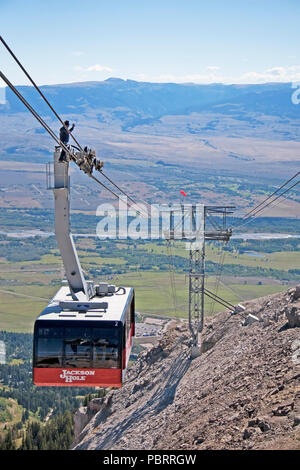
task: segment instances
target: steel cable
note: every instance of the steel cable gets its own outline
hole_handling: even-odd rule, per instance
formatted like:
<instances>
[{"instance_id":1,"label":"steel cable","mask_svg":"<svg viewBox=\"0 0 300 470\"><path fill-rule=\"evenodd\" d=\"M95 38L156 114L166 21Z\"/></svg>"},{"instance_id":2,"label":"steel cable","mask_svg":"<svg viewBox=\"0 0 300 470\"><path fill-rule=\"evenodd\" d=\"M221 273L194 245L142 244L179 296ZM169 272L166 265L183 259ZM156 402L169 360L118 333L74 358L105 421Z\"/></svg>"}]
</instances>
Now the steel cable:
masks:
<instances>
[{"instance_id":1,"label":"steel cable","mask_svg":"<svg viewBox=\"0 0 300 470\"><path fill-rule=\"evenodd\" d=\"M264 206L262 207L258 210L251 216L250 215L247 219L246 218L244 224L242 221L241 223L234 226L234 228L241 227L248 224L249 223L255 218L256 218L257 214L266 210L267 207L272 206L275 202L276 201L300 183L300 181L295 182L292 186L288 188L274 199ZM274 206L276 207L278 204Z\"/></svg>"},{"instance_id":2,"label":"steel cable","mask_svg":"<svg viewBox=\"0 0 300 470\"><path fill-rule=\"evenodd\" d=\"M241 222L233 226L232 228L235 228L243 226L247 224L252 220L260 213L264 211L269 206L274 204L274 202L280 198L289 191L299 184L300 181L298 181L284 191L278 195L273 199L272 198L281 190L285 187L298 176L300 175L300 172L298 172L294 175L287 181L277 189L273 193L252 209L243 216ZM267 201L271 201L269 202L266 204Z\"/></svg>"},{"instance_id":3,"label":"steel cable","mask_svg":"<svg viewBox=\"0 0 300 470\"><path fill-rule=\"evenodd\" d=\"M300 174L300 172L298 172L293 176L286 182L280 187L276 190L269 196L259 204L247 213L245 214L243 218L248 218L249 215L251 215L251 213L256 211L257 209L274 196L282 189L288 184L295 178Z\"/></svg>"},{"instance_id":4,"label":"steel cable","mask_svg":"<svg viewBox=\"0 0 300 470\"><path fill-rule=\"evenodd\" d=\"M32 84L36 90L52 111L60 122L62 123L63 127L67 130L69 134L77 145L83 151L82 147L80 145L76 139L68 129L61 118L60 117L42 92L38 86L31 77L24 67L10 48L5 41L2 36L0 36L0 40L5 47L21 69Z\"/></svg>"},{"instance_id":5,"label":"steel cable","mask_svg":"<svg viewBox=\"0 0 300 470\"><path fill-rule=\"evenodd\" d=\"M60 141L60 140L48 125L31 106L27 101L2 72L1 70L0 72L0 76L2 79L25 106L33 115L50 135L56 142L56 143L64 149L67 154L72 155L70 151L64 143Z\"/></svg>"},{"instance_id":6,"label":"steel cable","mask_svg":"<svg viewBox=\"0 0 300 470\"><path fill-rule=\"evenodd\" d=\"M53 131L43 119L39 115L34 109L7 78L0 70L0 76L3 80L32 114L56 142L60 146L63 148L66 153L70 156L73 161L74 157L72 153L66 145L62 142L61 142ZM88 175L93 179L105 189L118 199L120 197L114 192L95 177L92 175Z\"/></svg>"},{"instance_id":7,"label":"steel cable","mask_svg":"<svg viewBox=\"0 0 300 470\"><path fill-rule=\"evenodd\" d=\"M84 151L82 147L76 139L68 129L61 118L58 114L35 82L11 49L5 41L1 35L0 40L5 47L9 53L13 58L37 91L63 126L67 131L74 141L77 144L81 151ZM101 171L99 172L112 184L134 204L138 207L140 206L126 193L117 185L106 175ZM106 186L94 177L94 179L106 189L118 198L120 197L117 195ZM145 212L139 207L141 214L148 218L148 214L145 215ZM21 93L20 96L17 95L20 99Z\"/></svg>"},{"instance_id":8,"label":"steel cable","mask_svg":"<svg viewBox=\"0 0 300 470\"><path fill-rule=\"evenodd\" d=\"M174 272L174 264L171 246L170 241L166 241L167 250L167 254L169 265L169 269L171 288L171 295L173 302L175 316L176 316L177 310L177 305L176 290Z\"/></svg>"}]
</instances>

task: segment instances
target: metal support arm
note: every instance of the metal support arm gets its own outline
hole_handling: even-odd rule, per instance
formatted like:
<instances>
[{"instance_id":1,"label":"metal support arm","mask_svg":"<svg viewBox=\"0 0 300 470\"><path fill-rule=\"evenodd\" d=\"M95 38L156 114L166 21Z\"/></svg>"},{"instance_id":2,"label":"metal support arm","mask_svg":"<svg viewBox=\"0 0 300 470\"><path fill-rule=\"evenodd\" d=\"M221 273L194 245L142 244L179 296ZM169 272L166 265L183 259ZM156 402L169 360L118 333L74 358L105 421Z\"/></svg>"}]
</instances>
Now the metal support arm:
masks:
<instances>
[{"instance_id":1,"label":"metal support arm","mask_svg":"<svg viewBox=\"0 0 300 470\"><path fill-rule=\"evenodd\" d=\"M70 229L70 196L69 173L69 162L59 162L60 151L56 150L54 153L54 189L53 187L55 206L55 232L58 245L64 265L66 275L69 285L71 291L74 295L80 292L84 293L87 300L91 299L91 287L84 277Z\"/></svg>"}]
</instances>

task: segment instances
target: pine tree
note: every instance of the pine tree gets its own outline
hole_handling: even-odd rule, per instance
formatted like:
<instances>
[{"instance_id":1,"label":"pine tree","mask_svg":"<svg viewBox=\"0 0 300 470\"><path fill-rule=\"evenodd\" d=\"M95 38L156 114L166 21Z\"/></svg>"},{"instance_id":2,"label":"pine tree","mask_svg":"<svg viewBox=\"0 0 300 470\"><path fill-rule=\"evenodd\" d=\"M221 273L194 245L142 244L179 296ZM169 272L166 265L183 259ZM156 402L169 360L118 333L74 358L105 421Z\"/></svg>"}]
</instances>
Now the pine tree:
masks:
<instances>
[{"instance_id":1,"label":"pine tree","mask_svg":"<svg viewBox=\"0 0 300 470\"><path fill-rule=\"evenodd\" d=\"M16 448L15 443L14 443L11 429L9 429L8 432L7 432L3 442L3 446L2 450L16 450Z\"/></svg>"}]
</instances>

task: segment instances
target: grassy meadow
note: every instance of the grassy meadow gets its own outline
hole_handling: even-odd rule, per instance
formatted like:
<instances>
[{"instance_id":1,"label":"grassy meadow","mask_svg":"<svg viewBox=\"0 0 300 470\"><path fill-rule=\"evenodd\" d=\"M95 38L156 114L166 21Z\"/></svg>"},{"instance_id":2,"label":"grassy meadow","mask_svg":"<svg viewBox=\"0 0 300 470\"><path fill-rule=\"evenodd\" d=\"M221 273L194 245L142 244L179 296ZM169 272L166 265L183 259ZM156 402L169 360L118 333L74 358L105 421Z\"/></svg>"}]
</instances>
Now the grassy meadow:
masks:
<instances>
[{"instance_id":1,"label":"grassy meadow","mask_svg":"<svg viewBox=\"0 0 300 470\"><path fill-rule=\"evenodd\" d=\"M22 332L32 332L34 320L59 288L63 275L62 263L57 251L51 249L51 253L41 256L41 260L18 262L10 262L6 260L0 260L0 329L9 331ZM134 287L136 295L136 310L142 313L152 315L183 318L187 317L188 307L188 277L186 273L178 272L174 275L176 296L172 294L170 274L167 270L159 270L159 266L153 266L152 271L142 271L140 264L134 269L118 274L118 268L124 266L126 258L126 252L123 257L102 257L99 251L87 251L83 249L84 241L79 242L79 255L84 271L88 272L90 268L99 269L105 267L109 269L111 274L93 276L96 281L102 279L114 284ZM285 290L287 286L264 278L262 283L250 279L246 281L238 277L230 278L222 277L218 285L217 295L234 304L247 300ZM272 268L284 269L287 265L298 267L300 263L300 252L269 253L261 257L252 257L226 252L224 263L250 266L267 265ZM143 249L149 253L166 254L166 247L154 243L144 244ZM212 315L224 308L206 297L205 302L206 315ZM207 259L216 262L220 259L222 252L215 247L207 247ZM173 247L173 255L181 256L187 258L188 253L180 243ZM209 275L206 279L206 287L216 293L216 278Z\"/></svg>"}]
</instances>

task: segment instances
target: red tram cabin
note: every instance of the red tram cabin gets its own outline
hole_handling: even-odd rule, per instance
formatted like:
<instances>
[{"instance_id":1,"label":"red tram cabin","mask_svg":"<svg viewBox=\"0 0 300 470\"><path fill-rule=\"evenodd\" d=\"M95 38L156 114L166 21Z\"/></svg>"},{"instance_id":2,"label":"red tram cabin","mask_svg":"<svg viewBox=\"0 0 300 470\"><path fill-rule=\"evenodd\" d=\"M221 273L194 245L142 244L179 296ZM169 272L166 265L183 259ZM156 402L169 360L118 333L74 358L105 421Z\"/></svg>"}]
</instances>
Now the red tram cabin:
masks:
<instances>
[{"instance_id":1,"label":"red tram cabin","mask_svg":"<svg viewBox=\"0 0 300 470\"><path fill-rule=\"evenodd\" d=\"M70 292L68 287L62 287L53 299L36 320L34 330L33 371L33 382L39 386L62 386L121 387L123 382L133 342L135 331L135 315L134 292L132 288L125 288L111 296L91 299L87 305L78 301L78 311L67 309ZM96 304L100 301L106 304L107 308L99 309Z\"/></svg>"}]
</instances>

